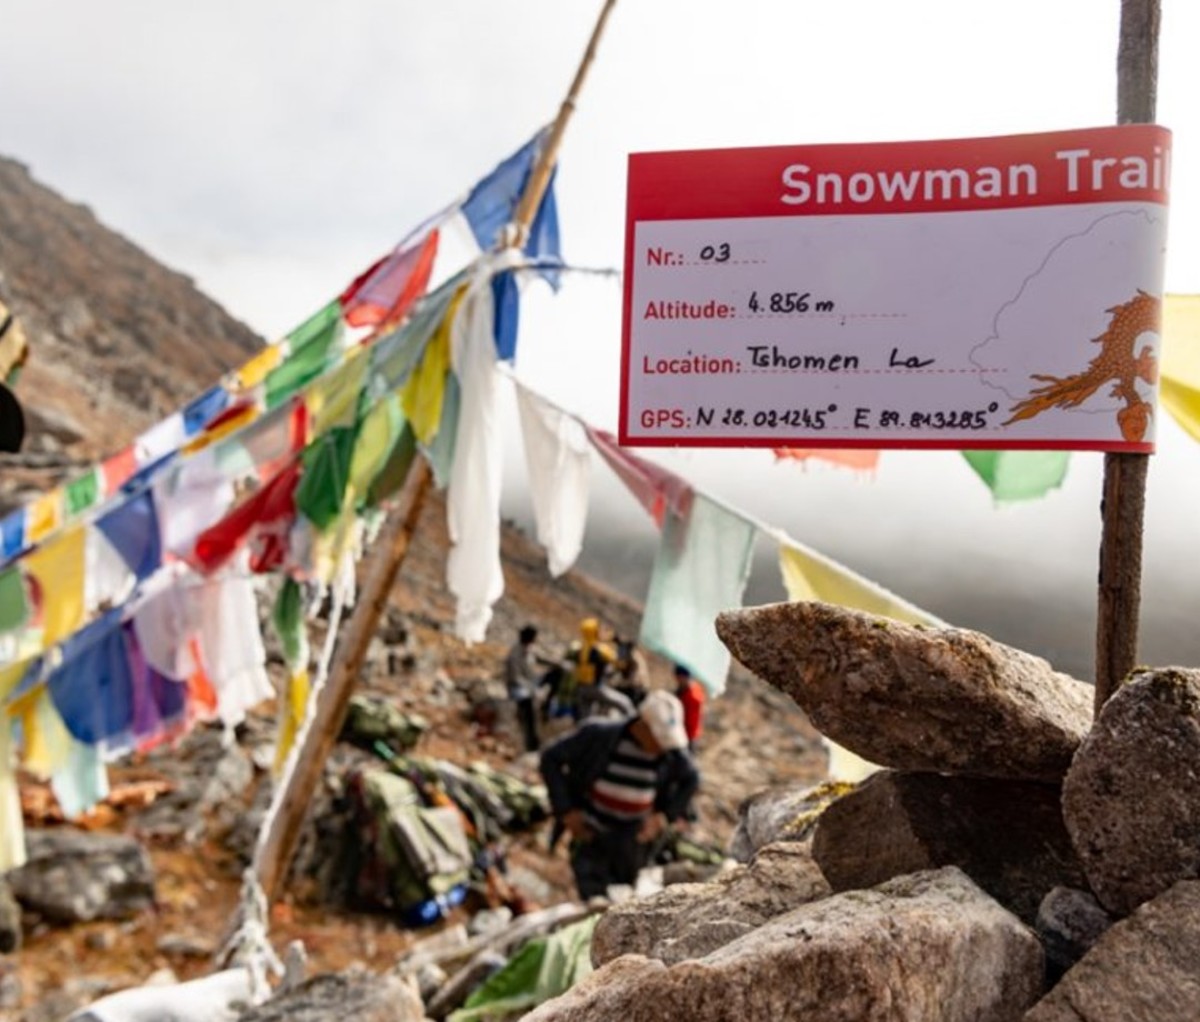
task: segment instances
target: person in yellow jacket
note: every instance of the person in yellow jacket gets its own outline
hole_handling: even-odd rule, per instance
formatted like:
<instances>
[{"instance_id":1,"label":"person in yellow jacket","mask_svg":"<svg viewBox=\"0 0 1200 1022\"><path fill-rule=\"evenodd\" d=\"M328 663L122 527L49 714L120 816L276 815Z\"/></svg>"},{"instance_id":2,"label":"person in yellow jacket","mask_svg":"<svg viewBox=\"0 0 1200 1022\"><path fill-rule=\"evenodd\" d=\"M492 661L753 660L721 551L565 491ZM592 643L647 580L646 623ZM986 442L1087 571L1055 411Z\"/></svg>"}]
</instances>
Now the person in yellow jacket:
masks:
<instances>
[{"instance_id":1,"label":"person in yellow jacket","mask_svg":"<svg viewBox=\"0 0 1200 1022\"><path fill-rule=\"evenodd\" d=\"M617 657L615 651L602 636L599 619L588 617L581 622L579 643L573 645L570 656L570 664L573 686L575 718L587 717L608 709L612 704L613 697L620 695L607 683ZM627 700L621 699L621 705L616 709L632 711L632 705L626 706Z\"/></svg>"}]
</instances>

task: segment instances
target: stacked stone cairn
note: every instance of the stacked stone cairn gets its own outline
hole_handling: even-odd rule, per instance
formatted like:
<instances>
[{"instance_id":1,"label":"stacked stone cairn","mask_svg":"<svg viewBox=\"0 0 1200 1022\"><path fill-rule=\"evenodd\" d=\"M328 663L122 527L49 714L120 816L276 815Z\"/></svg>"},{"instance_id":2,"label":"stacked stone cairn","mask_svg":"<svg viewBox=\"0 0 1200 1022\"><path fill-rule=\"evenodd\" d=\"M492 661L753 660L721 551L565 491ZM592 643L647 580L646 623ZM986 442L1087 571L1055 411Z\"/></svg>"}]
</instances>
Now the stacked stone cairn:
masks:
<instances>
[{"instance_id":1,"label":"stacked stone cairn","mask_svg":"<svg viewBox=\"0 0 1200 1022\"><path fill-rule=\"evenodd\" d=\"M789 603L724 613L715 622L718 634L741 664L794 699L826 737L883 768L852 789L766 792L747 802L733 851L746 861L708 883L675 885L650 898L612 907L600 922L593 938L595 973L526 1017L531 1022L649 1022L669 1019L876 1022L1196 1022L1200 1017L1200 669L1138 669L1092 721L1092 686L1053 670L1046 661L971 631L910 626L820 603Z\"/></svg>"}]
</instances>

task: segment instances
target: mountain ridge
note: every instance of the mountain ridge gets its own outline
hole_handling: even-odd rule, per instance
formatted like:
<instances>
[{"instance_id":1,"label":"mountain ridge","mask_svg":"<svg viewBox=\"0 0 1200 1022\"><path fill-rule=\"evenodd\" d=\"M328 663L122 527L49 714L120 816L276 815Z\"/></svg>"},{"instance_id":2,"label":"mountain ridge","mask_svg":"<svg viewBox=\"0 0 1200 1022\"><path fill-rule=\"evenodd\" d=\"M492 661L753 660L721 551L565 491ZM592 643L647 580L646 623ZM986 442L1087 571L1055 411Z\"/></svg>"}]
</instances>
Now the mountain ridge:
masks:
<instances>
[{"instance_id":1,"label":"mountain ridge","mask_svg":"<svg viewBox=\"0 0 1200 1022\"><path fill-rule=\"evenodd\" d=\"M104 224L88 206L68 200L38 181L26 165L0 155L0 292L22 323L30 341L30 357L15 388L29 422L24 452L0 462L0 503L8 508L70 476L78 467L120 449L142 431L205 389L260 348L264 340L198 289L189 277L166 267L129 239Z\"/></svg>"}]
</instances>

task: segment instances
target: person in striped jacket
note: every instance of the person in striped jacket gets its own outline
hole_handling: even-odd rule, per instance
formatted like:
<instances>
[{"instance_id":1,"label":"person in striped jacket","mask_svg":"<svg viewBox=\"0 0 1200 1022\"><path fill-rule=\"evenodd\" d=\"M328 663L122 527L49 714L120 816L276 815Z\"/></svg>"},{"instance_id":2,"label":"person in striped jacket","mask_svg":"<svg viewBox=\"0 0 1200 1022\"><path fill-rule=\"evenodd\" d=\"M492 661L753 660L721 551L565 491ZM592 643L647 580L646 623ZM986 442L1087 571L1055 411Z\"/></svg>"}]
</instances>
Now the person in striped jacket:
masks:
<instances>
[{"instance_id":1,"label":"person in striped jacket","mask_svg":"<svg viewBox=\"0 0 1200 1022\"><path fill-rule=\"evenodd\" d=\"M651 846L668 824L682 820L701 780L699 772L689 751L682 704L672 693L659 689L648 694L635 715L626 720L588 722L542 750L540 767L556 823L571 836L570 857L579 896L584 899L605 894L611 884L633 884Z\"/></svg>"}]
</instances>

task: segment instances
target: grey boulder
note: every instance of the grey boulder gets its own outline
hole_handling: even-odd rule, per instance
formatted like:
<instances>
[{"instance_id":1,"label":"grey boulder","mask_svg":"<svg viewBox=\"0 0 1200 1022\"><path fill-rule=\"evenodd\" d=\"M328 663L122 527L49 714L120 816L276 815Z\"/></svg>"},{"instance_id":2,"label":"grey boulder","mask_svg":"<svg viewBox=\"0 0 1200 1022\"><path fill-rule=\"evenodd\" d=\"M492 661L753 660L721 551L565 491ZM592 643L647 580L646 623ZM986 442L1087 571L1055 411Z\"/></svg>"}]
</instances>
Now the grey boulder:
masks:
<instances>
[{"instance_id":1,"label":"grey boulder","mask_svg":"<svg viewBox=\"0 0 1200 1022\"><path fill-rule=\"evenodd\" d=\"M1025 1022L1194 1022L1200 1015L1200 957L1197 953L1197 936L1200 932L1200 881L1182 881L1109 928L1075 966L1069 970L1049 994L1025 1016Z\"/></svg>"},{"instance_id":2,"label":"grey boulder","mask_svg":"<svg viewBox=\"0 0 1200 1022\"><path fill-rule=\"evenodd\" d=\"M153 906L155 899L153 867L146 851L138 842L126 836L63 829L27 832L27 863L7 874L14 896L27 909L53 922L66 923L105 919L128 919Z\"/></svg>"},{"instance_id":3,"label":"grey boulder","mask_svg":"<svg viewBox=\"0 0 1200 1022\"><path fill-rule=\"evenodd\" d=\"M1085 868L1090 887L1105 908L1121 917L1182 879L1200 878L1200 670L1166 668L1138 672L1106 702L1089 736L1078 750L1064 784L1063 801L1065 823Z\"/></svg>"}]
</instances>

